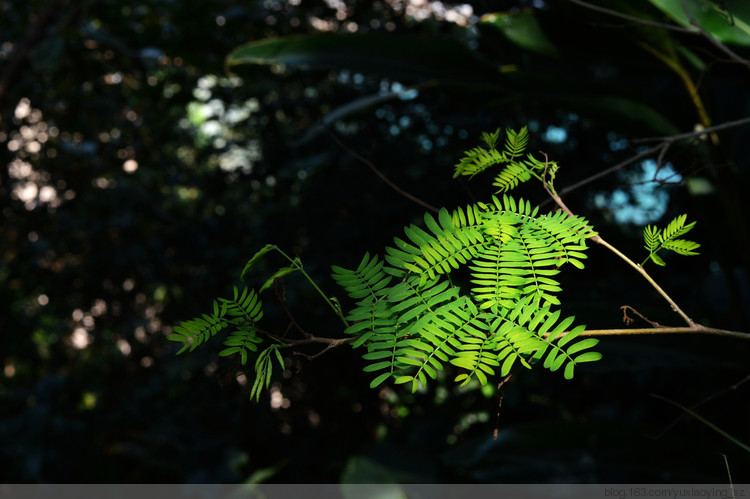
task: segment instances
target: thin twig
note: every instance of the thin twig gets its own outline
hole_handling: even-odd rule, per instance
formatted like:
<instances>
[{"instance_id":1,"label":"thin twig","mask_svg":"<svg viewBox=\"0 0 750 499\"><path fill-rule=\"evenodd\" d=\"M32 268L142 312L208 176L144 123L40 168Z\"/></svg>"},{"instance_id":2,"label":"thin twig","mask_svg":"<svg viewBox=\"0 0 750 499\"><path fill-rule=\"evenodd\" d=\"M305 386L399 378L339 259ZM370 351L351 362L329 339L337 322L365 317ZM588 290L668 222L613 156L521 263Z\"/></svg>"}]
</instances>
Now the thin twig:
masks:
<instances>
[{"instance_id":1,"label":"thin twig","mask_svg":"<svg viewBox=\"0 0 750 499\"><path fill-rule=\"evenodd\" d=\"M344 343L338 343L332 342L327 345L324 349L317 353L312 355L307 354L300 352L294 351L293 354L299 356L305 357L308 360L313 360L321 356L330 350Z\"/></svg>"},{"instance_id":2,"label":"thin twig","mask_svg":"<svg viewBox=\"0 0 750 499\"><path fill-rule=\"evenodd\" d=\"M627 311L629 310L636 314L642 319L647 322L653 327L662 327L662 325L657 322L650 320L641 314L634 308L627 305L625 305L620 307L623 312L623 320L627 326L634 322L634 319L633 319L627 315Z\"/></svg>"},{"instance_id":3,"label":"thin twig","mask_svg":"<svg viewBox=\"0 0 750 499\"><path fill-rule=\"evenodd\" d=\"M277 340L287 346L295 347L298 346L312 344L324 344L329 346L329 348L337 347L355 341L356 337L338 338L334 338L318 337L311 334L307 337L303 339L293 339L285 338L271 332L262 330L256 327L260 333Z\"/></svg>"},{"instance_id":4,"label":"thin twig","mask_svg":"<svg viewBox=\"0 0 750 499\"><path fill-rule=\"evenodd\" d=\"M715 431L742 448L750 452L750 446L740 441L725 431L688 408L672 400L662 396L654 394L651 394L652 397L662 400L673 405L694 418Z\"/></svg>"},{"instance_id":5,"label":"thin twig","mask_svg":"<svg viewBox=\"0 0 750 499\"><path fill-rule=\"evenodd\" d=\"M360 155L342 142L330 129L326 128L327 132L340 147L346 151L353 157L366 165L382 180L395 191L404 197L416 203L434 213L438 213L439 209L431 205L417 197L405 191L399 187L389 179L371 162Z\"/></svg>"},{"instance_id":6,"label":"thin twig","mask_svg":"<svg viewBox=\"0 0 750 499\"><path fill-rule=\"evenodd\" d=\"M750 124L750 116L736 120L730 121L704 129L671 136L653 137L634 139L631 141L635 144L650 142L665 142L672 143L697 137L710 133L747 124Z\"/></svg>"},{"instance_id":7,"label":"thin twig","mask_svg":"<svg viewBox=\"0 0 750 499\"><path fill-rule=\"evenodd\" d=\"M696 30L692 30L670 24L656 22L647 20L621 13L621 12L591 4L580 0L567 0L570 2L590 10L602 13L625 20L629 21L637 25L643 26L660 28L677 32L691 34L699 34Z\"/></svg>"},{"instance_id":8,"label":"thin twig","mask_svg":"<svg viewBox=\"0 0 750 499\"><path fill-rule=\"evenodd\" d=\"M502 386L508 382L512 376L512 374L508 374L497 386L497 390L499 394L498 407L496 415L496 423L493 434L493 440L497 440L499 431L499 421L502 404L503 400L503 396L501 390Z\"/></svg>"},{"instance_id":9,"label":"thin twig","mask_svg":"<svg viewBox=\"0 0 750 499\"><path fill-rule=\"evenodd\" d=\"M748 124L750 124L750 117L746 117L741 119L730 121L701 130L679 134L671 136L650 137L631 140L633 144L638 144L650 142L662 142L611 167L564 188L559 191L559 195L563 196L588 184L601 178L616 172L624 168L629 165L648 157L658 152L658 159L657 164L662 164L666 152L673 143L698 137L715 132ZM544 205L552 200L546 200L540 204Z\"/></svg>"},{"instance_id":10,"label":"thin twig","mask_svg":"<svg viewBox=\"0 0 750 499\"><path fill-rule=\"evenodd\" d=\"M313 336L302 328L291 313L286 303L286 292L283 280L282 278L276 278L273 283L274 292L278 300L285 312L290 322L289 326L284 334L284 338L289 331L293 327L303 336L307 338ZM279 287L281 287L281 292L279 292Z\"/></svg>"},{"instance_id":11,"label":"thin twig","mask_svg":"<svg viewBox=\"0 0 750 499\"><path fill-rule=\"evenodd\" d=\"M560 190L559 195L562 196L582 187L594 181L618 171L633 163L650 156L664 147L662 143L638 154L624 161L571 185Z\"/></svg>"},{"instance_id":12,"label":"thin twig","mask_svg":"<svg viewBox=\"0 0 750 499\"><path fill-rule=\"evenodd\" d=\"M710 401L727 393L736 389L743 384L750 381L750 375L746 376L738 382L713 394L699 402L696 403L689 407L690 410L694 410L700 406L705 404ZM670 430L681 420L686 417L686 413L684 413L679 416L655 437L660 438Z\"/></svg>"}]
</instances>

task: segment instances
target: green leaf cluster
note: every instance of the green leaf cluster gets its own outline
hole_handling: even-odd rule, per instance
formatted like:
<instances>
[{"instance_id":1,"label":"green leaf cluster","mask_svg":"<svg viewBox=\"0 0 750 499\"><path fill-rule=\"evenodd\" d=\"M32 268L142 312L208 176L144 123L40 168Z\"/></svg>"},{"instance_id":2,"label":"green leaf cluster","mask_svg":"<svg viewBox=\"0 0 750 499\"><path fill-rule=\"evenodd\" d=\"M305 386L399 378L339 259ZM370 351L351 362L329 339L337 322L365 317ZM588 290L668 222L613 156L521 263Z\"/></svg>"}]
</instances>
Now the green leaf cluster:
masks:
<instances>
[{"instance_id":1,"label":"green leaf cluster","mask_svg":"<svg viewBox=\"0 0 750 499\"><path fill-rule=\"evenodd\" d=\"M213 314L203 314L199 317L180 323L167 338L172 341L184 343L178 354L193 350L223 330L230 331L222 344L226 347L217 353L221 357L238 356L242 366L249 365L252 355L256 355L254 366L255 377L249 397L258 400L262 391L270 386L275 358L283 371L284 363L280 349L288 346L284 344L272 343L259 352L260 345L270 336L257 325L263 316L262 303L258 295L272 286L274 281L292 272L303 270L299 258L290 259L274 245L268 244L252 256L245 265L240 277L243 281L266 254L272 251L279 251L291 264L278 269L267 279L257 292L245 286L241 290L234 286L232 298L217 298L213 304Z\"/></svg>"},{"instance_id":2,"label":"green leaf cluster","mask_svg":"<svg viewBox=\"0 0 750 499\"><path fill-rule=\"evenodd\" d=\"M255 291L244 287L241 293L235 286L232 299L220 298L213 301L213 314L203 314L199 317L180 323L167 338L172 341L184 343L183 347L176 353L180 354L187 350L192 351L222 330L228 327L232 327L232 332L224 342L226 348L219 352L220 357L239 353L243 366L247 363L248 353L257 352L257 345L261 340L256 324L262 317L262 305Z\"/></svg>"},{"instance_id":3,"label":"green leaf cluster","mask_svg":"<svg viewBox=\"0 0 750 499\"><path fill-rule=\"evenodd\" d=\"M645 249L650 252L648 256L641 265L650 259L658 265L665 266L666 264L662 258L658 256L658 252L663 249L673 251L678 254L687 256L700 254L694 251L699 248L700 244L691 240L679 239L679 237L687 233L695 226L695 221L686 225L686 220L687 216L683 214L678 216L669 223L666 228L660 229L655 226L648 226L644 228L644 235Z\"/></svg>"},{"instance_id":4,"label":"green leaf cluster","mask_svg":"<svg viewBox=\"0 0 750 499\"><path fill-rule=\"evenodd\" d=\"M538 362L552 371L563 370L565 378L572 379L577 364L598 360L602 355L591 350L598 342L597 338L577 339L586 327L573 325L574 317L561 317L559 297L560 283L554 278L565 263L583 269L587 238L594 234L585 219L560 212L542 214L528 202L505 195L501 199L495 196L490 203L478 203L450 211L443 207L436 218L429 214L424 215L424 228L413 225L404 228L404 237L395 237L393 246L387 247L383 258L367 253L355 270L332 266L333 277L356 303L345 317L349 323L346 333L357 337L352 346L365 348L366 371L376 374L370 386L375 387L388 380L411 385L412 392L439 376L449 364L460 369L455 381L465 384L474 379L486 385L489 376L506 376L517 363L528 368ZM495 164L506 164L504 172L522 156L528 139L527 130L509 131L502 153L494 148L499 132L482 136L488 148L469 151L456 170L458 175L473 175ZM539 162L529 160L521 165L528 170L539 169ZM452 282L455 274L471 283L463 287ZM510 188L518 182L509 179L504 185Z\"/></svg>"},{"instance_id":5,"label":"green leaf cluster","mask_svg":"<svg viewBox=\"0 0 750 499\"><path fill-rule=\"evenodd\" d=\"M502 150L498 150L496 146L499 138L499 128L493 133L483 133L481 138L486 147L477 147L466 151L464 156L455 167L454 178L461 176L474 176L493 166L502 165L502 169L496 176L492 185L498 188L497 193L507 192L523 182L527 181L533 177L541 180L546 169L553 178L557 170L557 164L541 162L530 154L522 157L528 143L528 129L524 127L517 132L511 129L506 130L506 138Z\"/></svg>"}]
</instances>

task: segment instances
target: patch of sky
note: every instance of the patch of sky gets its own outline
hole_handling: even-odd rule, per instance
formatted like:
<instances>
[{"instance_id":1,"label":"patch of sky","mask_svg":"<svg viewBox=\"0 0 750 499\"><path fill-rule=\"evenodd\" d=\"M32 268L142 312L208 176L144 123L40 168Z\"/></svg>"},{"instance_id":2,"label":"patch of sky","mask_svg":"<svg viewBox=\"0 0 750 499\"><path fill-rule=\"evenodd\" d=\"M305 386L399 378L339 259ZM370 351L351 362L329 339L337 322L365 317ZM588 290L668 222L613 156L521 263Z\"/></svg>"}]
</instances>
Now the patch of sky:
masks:
<instances>
[{"instance_id":1,"label":"patch of sky","mask_svg":"<svg viewBox=\"0 0 750 499\"><path fill-rule=\"evenodd\" d=\"M555 144L559 144L563 143L567 140L568 136L567 132L564 128L552 125L549 125L541 138L546 142Z\"/></svg>"},{"instance_id":2,"label":"patch of sky","mask_svg":"<svg viewBox=\"0 0 750 499\"><path fill-rule=\"evenodd\" d=\"M416 98L419 94L418 90L412 88L410 89L398 82L393 82L391 85L391 92L397 94L400 100L412 100Z\"/></svg>"},{"instance_id":3,"label":"patch of sky","mask_svg":"<svg viewBox=\"0 0 750 499\"><path fill-rule=\"evenodd\" d=\"M607 135L607 139L609 142L609 146L610 150L614 152L624 150L628 147L628 143L627 139L613 132L609 132Z\"/></svg>"},{"instance_id":4,"label":"patch of sky","mask_svg":"<svg viewBox=\"0 0 750 499\"><path fill-rule=\"evenodd\" d=\"M433 147L433 143L432 142L426 135L422 134L417 137L417 141L419 142L421 148L426 152L427 152L431 151Z\"/></svg>"},{"instance_id":5,"label":"patch of sky","mask_svg":"<svg viewBox=\"0 0 750 499\"><path fill-rule=\"evenodd\" d=\"M649 159L642 162L640 168L630 172L623 173L619 176L625 187L619 188L610 193L597 193L594 198L594 203L597 208L608 211L617 223L630 224L642 226L658 221L666 212L669 201L669 191L664 184L678 183L682 181L681 175L675 171L671 163L667 163L660 168L654 160Z\"/></svg>"}]
</instances>

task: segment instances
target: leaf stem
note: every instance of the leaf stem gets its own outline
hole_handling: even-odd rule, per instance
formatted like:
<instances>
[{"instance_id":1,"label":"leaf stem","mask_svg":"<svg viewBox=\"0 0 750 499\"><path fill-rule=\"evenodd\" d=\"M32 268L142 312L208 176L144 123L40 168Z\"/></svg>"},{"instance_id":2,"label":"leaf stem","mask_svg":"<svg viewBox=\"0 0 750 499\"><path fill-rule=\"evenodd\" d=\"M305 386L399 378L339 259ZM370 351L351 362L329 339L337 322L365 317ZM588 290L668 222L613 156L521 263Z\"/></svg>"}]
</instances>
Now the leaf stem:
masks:
<instances>
[{"instance_id":1,"label":"leaf stem","mask_svg":"<svg viewBox=\"0 0 750 499\"><path fill-rule=\"evenodd\" d=\"M277 246L274 245L274 249L287 259L293 267L301 272L314 288L322 297L328 305L341 320L347 328L349 325L342 313L340 309L335 306L304 269L299 259L293 259Z\"/></svg>"}]
</instances>

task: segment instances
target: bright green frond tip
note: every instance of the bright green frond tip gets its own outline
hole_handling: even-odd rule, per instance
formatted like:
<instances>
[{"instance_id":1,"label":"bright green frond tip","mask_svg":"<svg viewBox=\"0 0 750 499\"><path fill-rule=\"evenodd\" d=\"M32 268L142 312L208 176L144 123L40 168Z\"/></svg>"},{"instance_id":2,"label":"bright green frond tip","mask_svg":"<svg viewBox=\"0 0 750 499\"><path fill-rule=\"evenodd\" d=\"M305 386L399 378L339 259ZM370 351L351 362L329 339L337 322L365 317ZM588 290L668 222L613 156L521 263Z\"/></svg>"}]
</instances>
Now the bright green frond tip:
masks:
<instances>
[{"instance_id":1,"label":"bright green frond tip","mask_svg":"<svg viewBox=\"0 0 750 499\"><path fill-rule=\"evenodd\" d=\"M482 132L481 137L482 142L486 144L489 149L495 149L499 139L500 129L498 128L492 133L486 132Z\"/></svg>"},{"instance_id":2,"label":"bright green frond tip","mask_svg":"<svg viewBox=\"0 0 750 499\"><path fill-rule=\"evenodd\" d=\"M666 228L660 229L655 226L648 226L644 228L644 247L650 253L641 264L645 264L649 259L658 265L663 266L667 264L664 261L657 253L661 250L669 250L681 255L690 256L699 254L696 250L700 247L699 243L689 240L678 238L688 232L695 226L696 222L686 223L686 215L683 214L678 216L669 223Z\"/></svg>"},{"instance_id":3,"label":"bright green frond tip","mask_svg":"<svg viewBox=\"0 0 750 499\"><path fill-rule=\"evenodd\" d=\"M519 162L515 161L522 156L528 144L528 129L524 127L517 132L510 129L506 130L506 137L502 151L497 149L500 131L499 129L492 133L485 132L481 133L481 140L487 148L478 147L466 151L463 157L455 167L454 178L464 175L472 177L495 165L504 165L505 169L513 167L517 170L521 167L524 171L528 168L524 161ZM528 159L534 159L529 154Z\"/></svg>"}]
</instances>

